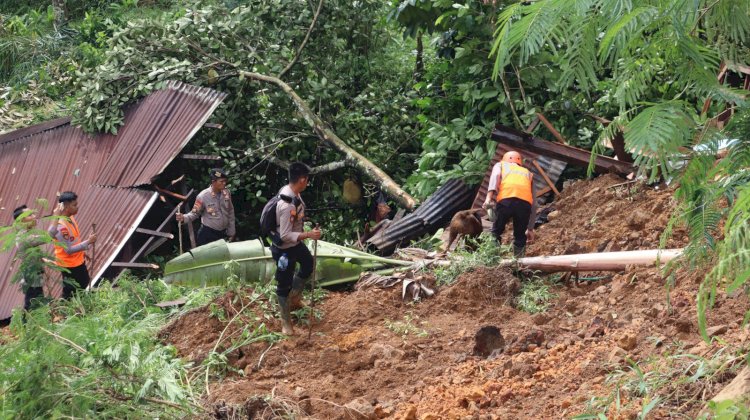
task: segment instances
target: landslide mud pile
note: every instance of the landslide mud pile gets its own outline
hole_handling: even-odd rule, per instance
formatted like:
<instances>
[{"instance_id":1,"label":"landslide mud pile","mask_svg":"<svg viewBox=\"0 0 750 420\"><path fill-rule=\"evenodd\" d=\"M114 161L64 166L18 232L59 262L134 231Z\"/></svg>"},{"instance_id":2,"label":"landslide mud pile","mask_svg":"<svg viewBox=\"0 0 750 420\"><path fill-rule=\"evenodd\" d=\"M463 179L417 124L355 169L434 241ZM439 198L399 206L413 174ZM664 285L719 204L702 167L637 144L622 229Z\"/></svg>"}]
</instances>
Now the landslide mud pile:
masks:
<instances>
[{"instance_id":1,"label":"landslide mud pile","mask_svg":"<svg viewBox=\"0 0 750 420\"><path fill-rule=\"evenodd\" d=\"M272 418L287 409L305 418L490 419L525 418L567 418L585 412L592 397L609 395L613 391L606 379L609 372L628 369L627 359L640 360L676 351L702 356L713 350L701 342L697 332L695 294L704 273L677 270L675 285L669 289L669 304L665 281L655 268L640 268L612 274L598 281L562 284L553 289L556 296L545 313L531 315L513 308L512 297L520 285L509 269L479 268L463 274L453 286L440 289L436 296L415 304L402 301L400 288L331 293L320 306L325 318L315 325L312 340L306 341L306 327L297 327L299 336L273 345L255 344L240 349L230 360L245 376L231 374L211 387L205 401L217 418L231 418L228 407L244 407L245 418ZM527 255L539 255L655 248L673 205L670 191L639 186L607 188L623 180L605 175L592 181L580 181L567 188L556 205L557 213L540 230ZM206 310L190 313L164 331L164 341L174 343L183 357L198 361L226 325ZM709 326L722 325L724 339L744 341L748 336L739 326L748 303L745 299L719 296L717 308L709 314ZM701 398L688 398L695 389L668 401L668 408L652 414L661 419L677 412L694 418L703 405ZM478 351L475 336L482 327L495 327L501 336L490 341L495 350ZM732 378L726 375L697 390L709 398ZM668 247L684 246L685 238L676 230L676 237ZM630 407L617 415L627 419L640 408ZM257 395L273 396L270 402L259 404ZM273 319L269 328L280 329ZM602 273L584 274L601 277Z\"/></svg>"}]
</instances>

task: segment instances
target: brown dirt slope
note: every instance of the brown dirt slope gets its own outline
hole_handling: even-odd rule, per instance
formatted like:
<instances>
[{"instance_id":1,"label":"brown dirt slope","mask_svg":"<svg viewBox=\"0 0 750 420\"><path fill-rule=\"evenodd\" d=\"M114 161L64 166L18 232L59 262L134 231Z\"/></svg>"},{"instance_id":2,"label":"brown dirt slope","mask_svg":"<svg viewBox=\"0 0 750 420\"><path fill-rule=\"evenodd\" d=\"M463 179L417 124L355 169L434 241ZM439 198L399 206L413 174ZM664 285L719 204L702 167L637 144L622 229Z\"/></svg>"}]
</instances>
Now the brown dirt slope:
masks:
<instances>
[{"instance_id":1,"label":"brown dirt slope","mask_svg":"<svg viewBox=\"0 0 750 420\"><path fill-rule=\"evenodd\" d=\"M205 400L208 406L241 405L259 395L271 395L310 418L487 419L568 418L586 411L586 404L592 397L610 394L606 376L615 369L627 369L625 357L638 361L677 350L700 355L711 351L711 347L701 343L696 329L695 294L703 273L677 270L675 286L669 289L669 301L664 279L655 268L637 268L597 282L570 283L557 287L551 307L545 313L532 316L505 303L519 284L509 271L496 268L480 268L462 275L455 285L441 290L435 297L417 304L402 302L399 288L331 294L320 306L325 318L316 324L312 340L306 341L306 327L298 327L299 336L270 346L259 344L245 347L231 360L246 376L233 375L213 385ZM605 175L591 181L579 181L567 188L556 204L558 212L539 232L536 243L530 246L529 255L538 255L655 248L672 206L671 191L639 186L607 188L623 180ZM163 339L176 345L182 356L198 361L224 326L204 310L189 314L166 330ZM746 298L719 296L717 307L709 316L709 325L726 324L725 340L745 342L748 335L739 326L748 303ZM474 334L485 325L499 328L506 350L486 358L474 356ZM656 418L695 417L702 405L700 398L671 399L666 409L652 413ZM699 395L711 396L732 378L726 375L698 390ZM679 231L669 247L683 246L686 240ZM612 417L631 418L633 407ZM269 412L251 418L273 418Z\"/></svg>"}]
</instances>

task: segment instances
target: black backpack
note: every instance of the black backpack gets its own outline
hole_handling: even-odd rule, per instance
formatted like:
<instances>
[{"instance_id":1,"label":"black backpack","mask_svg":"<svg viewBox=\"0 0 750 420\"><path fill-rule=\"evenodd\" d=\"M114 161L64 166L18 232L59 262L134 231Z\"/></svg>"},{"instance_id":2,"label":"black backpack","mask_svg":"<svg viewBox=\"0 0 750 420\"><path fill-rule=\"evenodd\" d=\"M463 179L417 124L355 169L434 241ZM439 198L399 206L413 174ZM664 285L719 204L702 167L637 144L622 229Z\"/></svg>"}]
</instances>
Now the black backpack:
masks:
<instances>
[{"instance_id":1,"label":"black backpack","mask_svg":"<svg viewBox=\"0 0 750 420\"><path fill-rule=\"evenodd\" d=\"M276 212L278 203L281 199L288 203L295 201L293 198L282 194L278 194L267 202L262 211L260 219L260 234L261 238L269 238L272 244L278 246L282 245L282 240L278 233L277 228L279 224L276 218Z\"/></svg>"}]
</instances>

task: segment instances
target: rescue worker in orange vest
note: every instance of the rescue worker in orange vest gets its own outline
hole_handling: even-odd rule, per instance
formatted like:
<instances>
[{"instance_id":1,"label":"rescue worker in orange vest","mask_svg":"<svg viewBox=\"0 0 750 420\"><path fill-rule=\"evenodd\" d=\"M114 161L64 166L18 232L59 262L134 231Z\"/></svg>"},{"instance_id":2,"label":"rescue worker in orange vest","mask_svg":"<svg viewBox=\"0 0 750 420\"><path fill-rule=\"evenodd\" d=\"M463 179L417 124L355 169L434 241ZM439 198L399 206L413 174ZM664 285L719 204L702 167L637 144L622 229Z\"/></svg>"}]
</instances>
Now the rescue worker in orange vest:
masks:
<instances>
[{"instance_id":1,"label":"rescue worker in orange vest","mask_svg":"<svg viewBox=\"0 0 750 420\"><path fill-rule=\"evenodd\" d=\"M48 231L55 240L54 245L54 251L57 265L65 268L67 272L63 271L63 298L68 299L78 289L84 289L89 286L90 279L85 262L85 250L95 243L97 238L96 234L90 234L87 240L82 240L79 226L74 217L78 211L77 195L73 192L67 191L60 194L58 200L63 206L61 218L57 220L57 225L52 227ZM56 226L58 232L53 232Z\"/></svg>"},{"instance_id":2,"label":"rescue worker in orange vest","mask_svg":"<svg viewBox=\"0 0 750 420\"><path fill-rule=\"evenodd\" d=\"M484 205L485 209L495 206L496 218L493 224L492 232L500 242L507 222L512 218L514 237L514 254L518 257L523 256L527 241L534 241L534 228L537 207L533 189L533 174L522 166L522 157L518 152L510 151L505 153L501 161L494 165L490 179L487 196Z\"/></svg>"}]
</instances>

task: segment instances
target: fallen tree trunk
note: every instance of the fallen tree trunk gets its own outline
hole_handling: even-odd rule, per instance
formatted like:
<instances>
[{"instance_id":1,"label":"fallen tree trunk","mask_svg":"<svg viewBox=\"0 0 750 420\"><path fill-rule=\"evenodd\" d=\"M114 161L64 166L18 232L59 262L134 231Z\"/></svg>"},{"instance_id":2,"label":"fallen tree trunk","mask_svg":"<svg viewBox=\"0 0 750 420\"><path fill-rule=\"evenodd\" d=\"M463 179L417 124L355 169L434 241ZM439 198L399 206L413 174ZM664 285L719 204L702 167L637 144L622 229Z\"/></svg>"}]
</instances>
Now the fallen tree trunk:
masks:
<instances>
[{"instance_id":1,"label":"fallen tree trunk","mask_svg":"<svg viewBox=\"0 0 750 420\"><path fill-rule=\"evenodd\" d=\"M390 176L358 152L349 146L332 131L327 126L310 108L306 102L287 84L279 78L262 74L239 70L240 75L251 79L274 84L283 90L292 100L305 121L311 126L318 137L338 151L344 154L344 160L362 172L373 181L388 195L398 201L400 205L409 210L414 209L417 203L415 199L401 188Z\"/></svg>"},{"instance_id":2,"label":"fallen tree trunk","mask_svg":"<svg viewBox=\"0 0 750 420\"><path fill-rule=\"evenodd\" d=\"M500 265L507 266L519 265L524 268L546 272L559 272L604 271L618 271L625 270L628 265L649 266L658 263L666 263L677 257L682 253L682 249L674 249L660 250L646 250L600 253L578 254L555 256L528 257L515 260L510 259L501 261Z\"/></svg>"}]
</instances>

